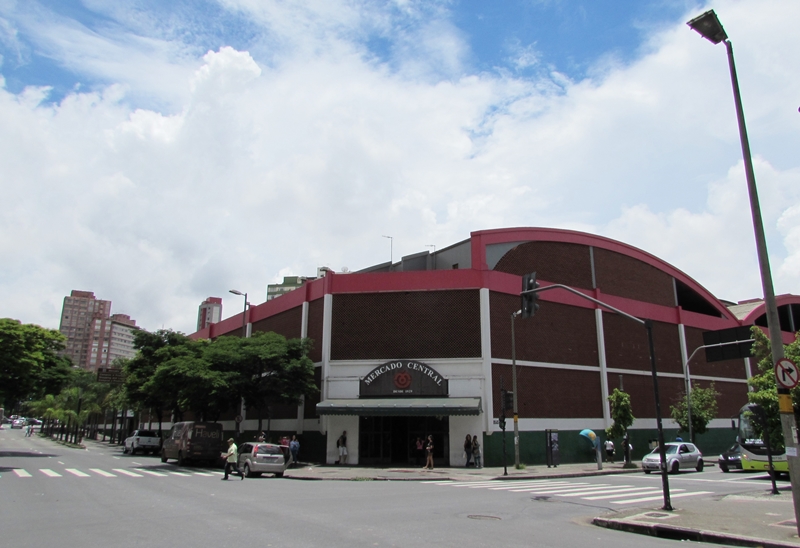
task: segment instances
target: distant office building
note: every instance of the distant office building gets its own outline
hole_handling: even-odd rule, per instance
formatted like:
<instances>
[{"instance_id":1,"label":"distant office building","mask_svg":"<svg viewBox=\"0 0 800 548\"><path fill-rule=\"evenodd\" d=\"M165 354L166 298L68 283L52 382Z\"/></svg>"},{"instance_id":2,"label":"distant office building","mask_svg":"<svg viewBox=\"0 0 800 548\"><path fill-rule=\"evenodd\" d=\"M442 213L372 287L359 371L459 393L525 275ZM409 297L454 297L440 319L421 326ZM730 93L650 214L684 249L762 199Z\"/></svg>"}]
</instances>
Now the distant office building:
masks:
<instances>
[{"instance_id":1,"label":"distant office building","mask_svg":"<svg viewBox=\"0 0 800 548\"><path fill-rule=\"evenodd\" d=\"M284 294L294 290L302 286L310 278L299 276L289 276L283 278L283 282L279 284L269 284L267 287L267 301L271 300Z\"/></svg>"},{"instance_id":2,"label":"distant office building","mask_svg":"<svg viewBox=\"0 0 800 548\"><path fill-rule=\"evenodd\" d=\"M59 330L67 339L64 352L76 366L92 371L101 368L108 368L116 357L129 358L136 354L133 348L133 332L137 329L136 322L127 315L121 314L110 315L111 301L97 299L93 292L73 290L70 295L64 299Z\"/></svg>"},{"instance_id":3,"label":"distant office building","mask_svg":"<svg viewBox=\"0 0 800 548\"><path fill-rule=\"evenodd\" d=\"M198 311L197 329L200 330L214 323L218 323L221 319L222 315L222 298L216 297L209 297L200 304Z\"/></svg>"}]
</instances>

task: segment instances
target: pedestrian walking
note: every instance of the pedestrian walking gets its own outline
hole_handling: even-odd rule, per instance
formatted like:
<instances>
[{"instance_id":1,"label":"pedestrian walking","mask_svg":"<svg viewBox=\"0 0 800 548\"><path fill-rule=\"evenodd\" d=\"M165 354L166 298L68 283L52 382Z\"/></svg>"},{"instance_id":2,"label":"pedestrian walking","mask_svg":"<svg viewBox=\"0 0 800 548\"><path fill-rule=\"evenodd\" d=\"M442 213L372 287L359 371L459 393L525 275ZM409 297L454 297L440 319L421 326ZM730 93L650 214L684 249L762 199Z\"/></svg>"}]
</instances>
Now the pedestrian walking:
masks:
<instances>
[{"instance_id":1,"label":"pedestrian walking","mask_svg":"<svg viewBox=\"0 0 800 548\"><path fill-rule=\"evenodd\" d=\"M300 445L296 435L293 435L289 445L293 463L299 462L298 458L299 453Z\"/></svg>"},{"instance_id":2,"label":"pedestrian walking","mask_svg":"<svg viewBox=\"0 0 800 548\"><path fill-rule=\"evenodd\" d=\"M482 468L482 461L481 446L479 442L479 439L477 435L474 435L472 441L472 451L474 462L475 468Z\"/></svg>"},{"instance_id":3,"label":"pedestrian walking","mask_svg":"<svg viewBox=\"0 0 800 548\"><path fill-rule=\"evenodd\" d=\"M472 459L473 454L472 447L472 438L468 433L465 438L464 445L465 467L469 467Z\"/></svg>"},{"instance_id":4,"label":"pedestrian walking","mask_svg":"<svg viewBox=\"0 0 800 548\"><path fill-rule=\"evenodd\" d=\"M227 480L230 473L234 469L239 475L241 480L243 480L244 476L238 466L238 448L234 442L233 437L227 440L228 446L228 451L222 455L226 460L223 480Z\"/></svg>"},{"instance_id":5,"label":"pedestrian walking","mask_svg":"<svg viewBox=\"0 0 800 548\"><path fill-rule=\"evenodd\" d=\"M258 442L265 442L266 440L266 436L264 432L262 431L259 435L257 439Z\"/></svg>"},{"instance_id":6,"label":"pedestrian walking","mask_svg":"<svg viewBox=\"0 0 800 548\"><path fill-rule=\"evenodd\" d=\"M346 431L343 431L342 435L337 439L337 449L339 457L339 460L336 461L336 464L346 464L348 455L347 448L347 442Z\"/></svg>"},{"instance_id":7,"label":"pedestrian walking","mask_svg":"<svg viewBox=\"0 0 800 548\"><path fill-rule=\"evenodd\" d=\"M426 465L422 468L424 469L434 470L434 465L433 457L434 445L433 436L429 435L425 446L426 456Z\"/></svg>"},{"instance_id":8,"label":"pedestrian walking","mask_svg":"<svg viewBox=\"0 0 800 548\"><path fill-rule=\"evenodd\" d=\"M614 453L615 453L613 440L607 439L604 445L606 454L606 458L608 462L614 462Z\"/></svg>"}]
</instances>

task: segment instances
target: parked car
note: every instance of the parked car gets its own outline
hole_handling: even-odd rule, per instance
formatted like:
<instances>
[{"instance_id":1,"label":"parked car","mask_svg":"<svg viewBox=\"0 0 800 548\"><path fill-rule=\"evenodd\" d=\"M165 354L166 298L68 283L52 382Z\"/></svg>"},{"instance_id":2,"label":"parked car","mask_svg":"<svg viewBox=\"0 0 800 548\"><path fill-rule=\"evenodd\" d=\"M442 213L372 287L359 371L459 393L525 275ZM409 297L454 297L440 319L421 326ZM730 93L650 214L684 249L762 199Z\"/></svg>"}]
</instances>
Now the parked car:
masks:
<instances>
[{"instance_id":1,"label":"parked car","mask_svg":"<svg viewBox=\"0 0 800 548\"><path fill-rule=\"evenodd\" d=\"M35 418L28 418L26 422L26 424L27 424L35 426L40 426L44 423L40 420Z\"/></svg>"},{"instance_id":2,"label":"parked car","mask_svg":"<svg viewBox=\"0 0 800 548\"><path fill-rule=\"evenodd\" d=\"M12 429L17 428L21 429L26 426L26 420L23 418L17 418L12 421L11 426Z\"/></svg>"},{"instance_id":3,"label":"parked car","mask_svg":"<svg viewBox=\"0 0 800 548\"><path fill-rule=\"evenodd\" d=\"M703 470L704 464L702 454L698 448L693 444L684 442L673 442L665 444L665 451L667 462L667 470L671 473L677 473L682 469L689 469L693 468L699 472ZM658 446L653 451L645 456L642 461L642 466L643 470L647 475L653 471L660 471L660 466L661 460Z\"/></svg>"},{"instance_id":4,"label":"parked car","mask_svg":"<svg viewBox=\"0 0 800 548\"><path fill-rule=\"evenodd\" d=\"M259 477L264 473L272 473L278 478L283 477L284 471L288 468L292 461L290 451L288 446L259 442L248 442L242 444L239 448L238 466L246 477Z\"/></svg>"},{"instance_id":5,"label":"parked car","mask_svg":"<svg viewBox=\"0 0 800 548\"><path fill-rule=\"evenodd\" d=\"M741 448L738 442L733 444L730 448L719 456L718 465L721 471L726 473L733 469L743 470L743 468L741 460L742 456Z\"/></svg>"},{"instance_id":6,"label":"parked car","mask_svg":"<svg viewBox=\"0 0 800 548\"><path fill-rule=\"evenodd\" d=\"M135 430L132 435L124 440L123 453L129 453L132 455L139 451L143 453L151 452L153 454L159 453L161 447L160 438L156 432L149 430Z\"/></svg>"},{"instance_id":7,"label":"parked car","mask_svg":"<svg viewBox=\"0 0 800 548\"><path fill-rule=\"evenodd\" d=\"M219 461L222 452L226 450L226 445L223 441L223 429L220 423L205 423L188 421L174 424L164 440L161 449L161 461L166 462L170 459L176 459L179 466L191 461L192 462L205 461L211 463L215 463Z\"/></svg>"}]
</instances>

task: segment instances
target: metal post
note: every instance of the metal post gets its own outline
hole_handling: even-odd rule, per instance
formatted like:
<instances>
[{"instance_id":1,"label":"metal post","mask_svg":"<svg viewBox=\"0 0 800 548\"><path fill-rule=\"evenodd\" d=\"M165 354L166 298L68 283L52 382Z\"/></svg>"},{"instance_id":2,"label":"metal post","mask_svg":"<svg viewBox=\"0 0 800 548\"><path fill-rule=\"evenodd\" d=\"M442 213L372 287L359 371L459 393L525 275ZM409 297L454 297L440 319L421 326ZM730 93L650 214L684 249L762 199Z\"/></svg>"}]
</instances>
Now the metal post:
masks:
<instances>
[{"instance_id":1,"label":"metal post","mask_svg":"<svg viewBox=\"0 0 800 548\"><path fill-rule=\"evenodd\" d=\"M732 84L736 108L739 131L751 208L757 252L765 304L773 364L784 357L784 350L777 306L775 298L770 265L750 150L732 47L730 40L724 40L727 51ZM795 515L796 526L800 534L800 460L797 453L797 441L794 436L796 425L791 396L788 389L778 387L778 394L781 423L786 449L787 460L789 467Z\"/></svg>"},{"instance_id":2,"label":"metal post","mask_svg":"<svg viewBox=\"0 0 800 548\"><path fill-rule=\"evenodd\" d=\"M517 372L516 371L515 344L515 319L517 315L521 313L521 310L511 314L512 355L512 380L513 402L514 441L515 469L520 469L519 439L518 416Z\"/></svg>"},{"instance_id":3,"label":"metal post","mask_svg":"<svg viewBox=\"0 0 800 548\"><path fill-rule=\"evenodd\" d=\"M651 319L647 319L643 322L647 332L652 374L655 402L660 461L661 474L662 478L662 487L664 503L663 510L672 510L669 489L668 475L664 436L663 435L662 421L656 364L653 336L652 330L653 322Z\"/></svg>"}]
</instances>

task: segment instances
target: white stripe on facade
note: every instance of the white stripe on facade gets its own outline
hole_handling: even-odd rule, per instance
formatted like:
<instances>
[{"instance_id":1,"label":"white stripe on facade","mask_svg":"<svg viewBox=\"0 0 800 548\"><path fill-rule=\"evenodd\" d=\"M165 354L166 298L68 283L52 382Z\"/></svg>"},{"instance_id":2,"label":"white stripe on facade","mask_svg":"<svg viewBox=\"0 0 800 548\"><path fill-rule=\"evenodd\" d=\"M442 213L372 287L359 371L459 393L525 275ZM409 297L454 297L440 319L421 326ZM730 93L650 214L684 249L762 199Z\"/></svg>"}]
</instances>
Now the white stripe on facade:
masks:
<instances>
[{"instance_id":1,"label":"white stripe on facade","mask_svg":"<svg viewBox=\"0 0 800 548\"><path fill-rule=\"evenodd\" d=\"M488 288L481 288L479 292L480 302L480 325L481 347L481 356L483 376L482 388L483 400L482 406L483 418L483 428L484 432L490 432L492 429L493 408L492 387L492 375L491 326L490 293ZM434 362L425 362L430 365Z\"/></svg>"}]
</instances>

